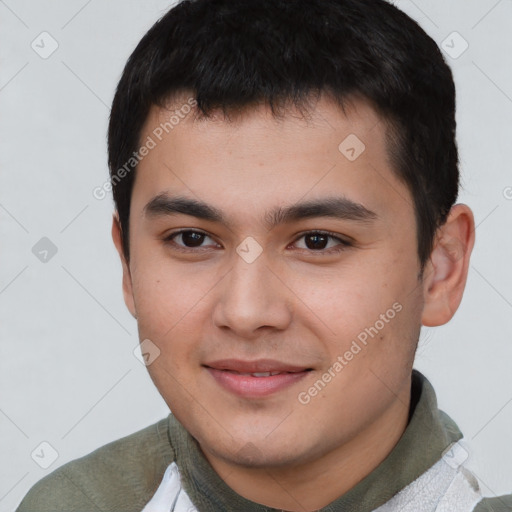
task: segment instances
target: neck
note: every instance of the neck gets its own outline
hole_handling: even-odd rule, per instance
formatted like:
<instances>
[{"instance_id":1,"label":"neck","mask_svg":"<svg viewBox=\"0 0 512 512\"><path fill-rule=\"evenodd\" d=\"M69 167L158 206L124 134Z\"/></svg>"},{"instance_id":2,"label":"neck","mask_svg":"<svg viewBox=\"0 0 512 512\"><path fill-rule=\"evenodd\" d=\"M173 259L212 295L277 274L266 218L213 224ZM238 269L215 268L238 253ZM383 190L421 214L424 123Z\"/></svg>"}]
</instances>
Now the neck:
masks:
<instances>
[{"instance_id":1,"label":"neck","mask_svg":"<svg viewBox=\"0 0 512 512\"><path fill-rule=\"evenodd\" d=\"M389 408L372 423L347 442L319 458L288 468L254 468L240 467L203 450L205 456L219 476L238 494L251 501L273 508L294 512L309 512L323 508L353 488L376 468L389 454L397 443L407 427L411 395L410 380Z\"/></svg>"}]
</instances>

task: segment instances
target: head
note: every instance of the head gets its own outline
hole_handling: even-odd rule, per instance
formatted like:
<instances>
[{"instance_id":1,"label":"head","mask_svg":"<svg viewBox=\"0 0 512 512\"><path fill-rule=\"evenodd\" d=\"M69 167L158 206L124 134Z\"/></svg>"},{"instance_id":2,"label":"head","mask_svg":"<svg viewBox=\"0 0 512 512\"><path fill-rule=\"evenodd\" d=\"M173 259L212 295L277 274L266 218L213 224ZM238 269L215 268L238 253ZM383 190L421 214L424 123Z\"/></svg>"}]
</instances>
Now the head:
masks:
<instances>
[{"instance_id":1,"label":"head","mask_svg":"<svg viewBox=\"0 0 512 512\"><path fill-rule=\"evenodd\" d=\"M452 75L435 42L409 17L384 0L197 0L180 2L151 28L130 57L116 91L109 126L109 163L116 207L112 235L122 260L125 301L138 323L140 340L149 340L159 354L147 368L171 410L207 452L232 463L259 466L289 466L323 456L387 416L399 413L410 384L410 374L421 325L441 325L453 316L462 298L475 227L470 209L456 204L459 180L455 127L455 93ZM234 373L273 371L286 372L276 377L243 377Z\"/></svg>"}]
</instances>

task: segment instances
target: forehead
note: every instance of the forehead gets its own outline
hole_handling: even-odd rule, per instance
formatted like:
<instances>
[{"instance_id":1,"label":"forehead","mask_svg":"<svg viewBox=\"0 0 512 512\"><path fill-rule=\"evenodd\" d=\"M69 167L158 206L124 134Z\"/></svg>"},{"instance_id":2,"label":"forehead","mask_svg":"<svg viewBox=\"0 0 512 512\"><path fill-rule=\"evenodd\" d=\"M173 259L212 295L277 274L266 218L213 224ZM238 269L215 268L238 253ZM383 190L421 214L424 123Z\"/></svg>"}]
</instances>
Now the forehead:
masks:
<instances>
[{"instance_id":1,"label":"forehead","mask_svg":"<svg viewBox=\"0 0 512 512\"><path fill-rule=\"evenodd\" d=\"M191 103L196 104L193 94L184 92L169 99L165 107L152 106L147 118L143 131L148 132L155 127L164 127L163 136L168 135L168 131L202 134L208 133L212 137L216 134L222 138L230 131L259 131L263 128L267 131L273 132L278 131L281 139L285 144L293 145L294 140L285 140L290 134L293 138L301 131L311 134L315 132L322 137L328 132L338 137L348 130L363 137L378 126L377 133L373 133L373 142L380 146L380 135L385 135L385 122L368 101L360 96L350 96L345 99L342 108L330 95L323 93L316 100L311 95L300 109L289 101L279 104L275 114L267 103L259 103L237 109L232 107L225 116L220 108L209 111L208 116L203 116L196 107L188 108ZM163 126L167 124L167 129Z\"/></svg>"},{"instance_id":2,"label":"forehead","mask_svg":"<svg viewBox=\"0 0 512 512\"><path fill-rule=\"evenodd\" d=\"M192 95L184 95L176 98L164 108L152 107L140 137L141 145L150 140L152 148L138 165L134 189L134 198L143 197L147 200L162 193L179 194L201 199L222 208L244 204L246 211L257 205L273 206L338 193L362 204L372 203L367 207L373 210L386 209L403 210L411 206L409 194L402 182L397 179L389 161L386 143L386 124L369 104L363 100L354 98L342 109L330 98L323 96L309 108L304 117L300 111L291 106L279 117L275 117L268 105L260 105L231 114L227 120L220 110L213 113L211 117L199 118L195 107L190 108Z\"/></svg>"}]
</instances>

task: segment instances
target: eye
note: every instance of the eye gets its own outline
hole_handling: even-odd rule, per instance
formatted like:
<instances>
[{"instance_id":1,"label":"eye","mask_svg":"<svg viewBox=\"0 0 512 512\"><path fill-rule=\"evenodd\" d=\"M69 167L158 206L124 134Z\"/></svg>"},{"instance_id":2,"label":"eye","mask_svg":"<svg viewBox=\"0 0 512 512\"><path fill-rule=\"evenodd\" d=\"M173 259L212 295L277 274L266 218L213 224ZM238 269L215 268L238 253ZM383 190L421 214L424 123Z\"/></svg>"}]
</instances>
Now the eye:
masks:
<instances>
[{"instance_id":1,"label":"eye","mask_svg":"<svg viewBox=\"0 0 512 512\"><path fill-rule=\"evenodd\" d=\"M332 252L336 253L345 250L353 245L352 243L339 237L334 233L322 231L310 231L312 232L303 233L298 239L297 237L295 244L299 240L304 239L304 247L298 247L306 250L309 252L332 253ZM330 241L337 242L329 247L328 248Z\"/></svg>"},{"instance_id":2,"label":"eye","mask_svg":"<svg viewBox=\"0 0 512 512\"><path fill-rule=\"evenodd\" d=\"M294 244L297 244L299 240L304 239L303 247L298 247L299 249L304 250L310 253L317 253L321 254L338 253L354 245L347 240L341 238L334 233L322 231L311 231L302 234L295 240ZM164 238L164 243L171 245L173 249L188 252L198 252L194 249L204 249L211 248L212 244L208 246L203 244L208 238L212 241L215 248L221 247L207 233L196 230L184 229L172 233Z\"/></svg>"},{"instance_id":3,"label":"eye","mask_svg":"<svg viewBox=\"0 0 512 512\"><path fill-rule=\"evenodd\" d=\"M164 242L171 245L179 250L194 250L194 248L207 248L201 244L207 239L212 240L216 246L218 246L207 234L203 232L195 230L181 230L172 233L164 238ZM182 241L179 243L175 240Z\"/></svg>"}]
</instances>

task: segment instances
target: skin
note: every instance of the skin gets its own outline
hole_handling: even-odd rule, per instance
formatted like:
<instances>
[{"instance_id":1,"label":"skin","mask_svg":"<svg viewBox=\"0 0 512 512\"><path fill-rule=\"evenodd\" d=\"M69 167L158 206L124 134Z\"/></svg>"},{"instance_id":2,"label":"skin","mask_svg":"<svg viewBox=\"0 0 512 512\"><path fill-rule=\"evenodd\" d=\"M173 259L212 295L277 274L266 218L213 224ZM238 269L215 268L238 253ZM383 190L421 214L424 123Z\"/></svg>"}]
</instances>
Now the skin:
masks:
<instances>
[{"instance_id":1,"label":"skin","mask_svg":"<svg viewBox=\"0 0 512 512\"><path fill-rule=\"evenodd\" d=\"M161 139L138 166L131 203L128 263L123 255L119 222L114 214L112 235L123 265L123 288L126 304L138 324L140 340L150 339L161 353L148 367L149 374L172 412L197 441L214 469L232 489L246 498L273 508L294 511L312 511L325 506L362 481L390 452L406 429L410 398L411 372L421 326L441 325L449 321L460 304L466 281L470 254L474 243L474 221L471 209L461 204L453 206L446 224L438 231L432 255L421 280L412 197L405 185L395 177L385 149L385 125L366 101L355 98L344 114L327 96L321 96L307 120L291 107L282 120L276 120L265 105L253 107L228 121L220 113L210 120L194 120L190 114ZM270 358L314 369L299 382L264 398L241 398L220 387L203 365L207 362L230 357L246 360ZM273 207L341 195L376 213L377 218L368 222L322 217L304 219L268 228L263 221L265 212ZM402 308L307 405L298 400L299 393L309 390L361 333L397 302ZM230 226L182 214L151 216L143 211L149 200L162 193L204 201L222 211ZM350 134L355 134L367 147L355 161L349 161L337 147ZM259 257L249 264L235 250L248 237L253 237L263 249ZM166 117L166 111L153 106L140 137L143 142ZM353 244L347 248L336 239L325 239L319 250L305 234L315 230L330 231ZM190 247L190 237L163 241L172 232L185 228L206 233L201 245Z\"/></svg>"}]
</instances>

